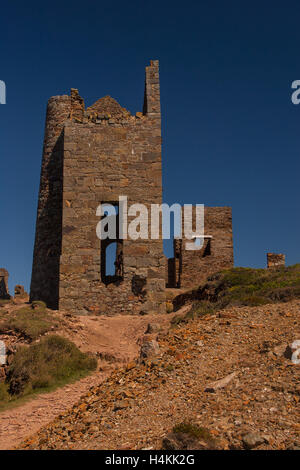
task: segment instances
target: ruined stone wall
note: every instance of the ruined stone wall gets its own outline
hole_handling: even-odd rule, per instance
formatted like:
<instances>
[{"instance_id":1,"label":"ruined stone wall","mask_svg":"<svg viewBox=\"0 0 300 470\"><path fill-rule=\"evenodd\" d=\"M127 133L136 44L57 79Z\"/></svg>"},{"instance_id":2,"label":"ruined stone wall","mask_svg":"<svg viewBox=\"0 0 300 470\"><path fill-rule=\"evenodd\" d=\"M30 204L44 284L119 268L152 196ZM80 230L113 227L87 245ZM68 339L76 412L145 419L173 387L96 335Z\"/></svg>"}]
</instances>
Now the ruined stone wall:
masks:
<instances>
[{"instance_id":1,"label":"ruined stone wall","mask_svg":"<svg viewBox=\"0 0 300 470\"><path fill-rule=\"evenodd\" d=\"M123 280L107 283L101 279L101 263L104 244L96 237L96 226L100 219L96 215L96 210L100 203L118 202L119 196L128 196L128 204L143 203L149 208L151 203L162 203L161 164L161 126L158 61L153 61L146 69L146 78L144 112L133 116L109 96L99 100L85 111L83 101L76 90L71 90L71 97L55 97L49 100L47 115L38 212L31 291L31 299L44 300L51 308L64 308L79 314L90 313L113 314L119 313L162 312L165 308L165 261L163 253L162 240L153 240L140 241L124 240L122 244L124 272Z\"/></svg>"},{"instance_id":2,"label":"ruined stone wall","mask_svg":"<svg viewBox=\"0 0 300 470\"><path fill-rule=\"evenodd\" d=\"M7 270L3 268L0 268L0 299L6 299L10 297L9 293L8 282L9 274Z\"/></svg>"},{"instance_id":3,"label":"ruined stone wall","mask_svg":"<svg viewBox=\"0 0 300 470\"><path fill-rule=\"evenodd\" d=\"M204 218L205 216L204 231L205 237L203 249L196 251L189 251L185 249L185 239L179 240L174 240L174 258L169 259L169 263L172 267L169 270L169 275L167 279L167 287L173 287L188 288L196 286L205 281L208 276L220 270L233 267L233 249L232 226L232 217L231 208L227 207L205 207ZM175 271L175 284L172 285L174 277L173 271Z\"/></svg>"},{"instance_id":4,"label":"ruined stone wall","mask_svg":"<svg viewBox=\"0 0 300 470\"><path fill-rule=\"evenodd\" d=\"M72 91L70 96L55 96L49 99L47 107L43 152L39 193L34 251L30 295L31 300L44 300L50 308L58 308L59 294L59 271L62 235L62 198L63 176L63 130L65 122L72 117L72 113L77 116L79 107L83 110L83 100Z\"/></svg>"},{"instance_id":5,"label":"ruined stone wall","mask_svg":"<svg viewBox=\"0 0 300 470\"><path fill-rule=\"evenodd\" d=\"M267 266L270 270L270 268L275 268L283 266L284 268L285 264L285 255L283 254L267 253Z\"/></svg>"}]
</instances>

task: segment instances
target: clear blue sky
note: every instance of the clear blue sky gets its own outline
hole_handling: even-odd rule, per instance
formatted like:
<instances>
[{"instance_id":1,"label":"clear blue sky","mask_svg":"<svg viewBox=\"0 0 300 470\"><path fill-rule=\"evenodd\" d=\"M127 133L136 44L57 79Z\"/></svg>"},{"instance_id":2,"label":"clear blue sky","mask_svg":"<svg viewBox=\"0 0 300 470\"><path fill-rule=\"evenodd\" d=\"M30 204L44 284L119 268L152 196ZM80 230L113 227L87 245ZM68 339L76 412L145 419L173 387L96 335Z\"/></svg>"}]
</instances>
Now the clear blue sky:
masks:
<instances>
[{"instance_id":1,"label":"clear blue sky","mask_svg":"<svg viewBox=\"0 0 300 470\"><path fill-rule=\"evenodd\" d=\"M300 262L299 176L300 172L300 107L291 103L291 82L300 78L299 46L300 42L300 1L281 2L259 1L246 2L236 1L120 1L46 1L42 2L25 1L2 2L0 24L1 63L0 78L7 84L7 105L0 105L0 143L1 161L0 184L0 266L10 271L10 289L18 282L29 288L46 105L47 99L53 95L68 93L71 87L78 88L88 106L108 93L133 112L141 110L143 101L144 67L152 59L160 59L162 113L163 117L163 177L165 202L194 203L232 206L236 266L265 267L266 251L286 252L288 264Z\"/></svg>"}]
</instances>

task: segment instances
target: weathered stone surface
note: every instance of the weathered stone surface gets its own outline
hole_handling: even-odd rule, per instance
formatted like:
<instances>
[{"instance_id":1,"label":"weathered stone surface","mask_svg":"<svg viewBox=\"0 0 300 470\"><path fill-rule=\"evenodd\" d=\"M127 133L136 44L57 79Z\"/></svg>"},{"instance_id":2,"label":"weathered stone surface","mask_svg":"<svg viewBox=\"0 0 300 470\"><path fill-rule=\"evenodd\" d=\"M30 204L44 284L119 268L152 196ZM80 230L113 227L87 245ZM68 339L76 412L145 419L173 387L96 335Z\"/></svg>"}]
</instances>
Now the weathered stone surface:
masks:
<instances>
[{"instance_id":1,"label":"weathered stone surface","mask_svg":"<svg viewBox=\"0 0 300 470\"><path fill-rule=\"evenodd\" d=\"M230 207L204 207L204 235L206 236L203 247L199 250L186 250L186 242L192 242L186 238L174 240L174 258L167 259L166 270L167 288L189 288L200 284L206 280L208 276L223 269L228 269L233 267L233 249L232 226L232 213ZM195 227L195 210L193 210L193 227Z\"/></svg>"},{"instance_id":2,"label":"weathered stone surface","mask_svg":"<svg viewBox=\"0 0 300 470\"><path fill-rule=\"evenodd\" d=\"M160 331L160 325L156 323L149 323L148 325L145 333L147 334L151 334L156 333Z\"/></svg>"},{"instance_id":3,"label":"weathered stone surface","mask_svg":"<svg viewBox=\"0 0 300 470\"><path fill-rule=\"evenodd\" d=\"M264 438L259 435L259 434L251 432L243 436L242 440L243 440L244 447L247 449L252 449L264 443L265 442Z\"/></svg>"},{"instance_id":4,"label":"weathered stone surface","mask_svg":"<svg viewBox=\"0 0 300 470\"><path fill-rule=\"evenodd\" d=\"M225 387L233 380L236 375L236 372L233 372L233 373L220 380L214 382L209 385L205 390L207 392L215 393L217 390Z\"/></svg>"},{"instance_id":5,"label":"weathered stone surface","mask_svg":"<svg viewBox=\"0 0 300 470\"><path fill-rule=\"evenodd\" d=\"M15 297L18 298L24 298L28 296L27 292L25 291L24 286L20 285L16 285L14 291Z\"/></svg>"},{"instance_id":6,"label":"weathered stone surface","mask_svg":"<svg viewBox=\"0 0 300 470\"><path fill-rule=\"evenodd\" d=\"M284 352L284 356L288 359L291 360L296 363L299 364L300 358L300 340L296 340L287 346Z\"/></svg>"},{"instance_id":7,"label":"weathered stone surface","mask_svg":"<svg viewBox=\"0 0 300 470\"><path fill-rule=\"evenodd\" d=\"M8 281L9 274L7 270L3 268L0 268L0 299L8 299L10 296L9 297Z\"/></svg>"},{"instance_id":8,"label":"weathered stone surface","mask_svg":"<svg viewBox=\"0 0 300 470\"><path fill-rule=\"evenodd\" d=\"M31 288L31 299L44 300L50 308L63 308L79 314L118 314L159 313L164 310L165 300L160 294L165 281L165 271L162 240L112 240L118 243L115 275L105 275L106 251L112 241L100 241L96 235L96 227L100 220L95 214L100 203L118 203L120 195L128 196L128 205L135 203L145 203L150 215L150 205L162 203L161 152L161 123L158 61L151 61L150 66L146 67L145 98L143 113L133 116L108 95L102 98L85 110L83 100L75 89L71 89L71 96L60 96L51 98L48 103L41 178ZM138 279L143 279L143 285L139 284ZM157 283L149 283L149 277Z\"/></svg>"},{"instance_id":9,"label":"weathered stone surface","mask_svg":"<svg viewBox=\"0 0 300 470\"><path fill-rule=\"evenodd\" d=\"M159 354L160 350L158 342L155 339L144 337L142 347L141 345L140 358L141 360L150 358Z\"/></svg>"},{"instance_id":10,"label":"weathered stone surface","mask_svg":"<svg viewBox=\"0 0 300 470\"><path fill-rule=\"evenodd\" d=\"M186 433L170 433L162 440L162 449L165 450L212 450L217 449L217 447L213 440L209 440L201 439L197 438Z\"/></svg>"},{"instance_id":11,"label":"weathered stone surface","mask_svg":"<svg viewBox=\"0 0 300 470\"><path fill-rule=\"evenodd\" d=\"M270 270L270 268L275 268L283 266L285 266L285 256L284 254L268 253L267 254L267 266Z\"/></svg>"}]
</instances>

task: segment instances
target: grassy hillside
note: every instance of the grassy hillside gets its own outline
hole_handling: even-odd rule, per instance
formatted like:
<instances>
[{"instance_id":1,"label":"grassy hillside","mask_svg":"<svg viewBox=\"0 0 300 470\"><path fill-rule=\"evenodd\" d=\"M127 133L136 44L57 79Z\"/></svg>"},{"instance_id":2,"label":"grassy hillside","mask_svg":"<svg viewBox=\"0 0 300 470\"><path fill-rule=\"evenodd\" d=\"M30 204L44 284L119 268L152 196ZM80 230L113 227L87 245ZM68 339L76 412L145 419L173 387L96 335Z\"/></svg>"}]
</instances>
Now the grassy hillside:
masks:
<instances>
[{"instance_id":1,"label":"grassy hillside","mask_svg":"<svg viewBox=\"0 0 300 470\"><path fill-rule=\"evenodd\" d=\"M0 383L0 410L15 405L34 394L53 390L68 383L79 379L96 369L97 363L95 358L83 353L71 342L66 339L56 335L50 335L41 339L40 342L32 344L29 346L21 346L17 351L9 368L7 377L5 382Z\"/></svg>"},{"instance_id":2,"label":"grassy hillside","mask_svg":"<svg viewBox=\"0 0 300 470\"><path fill-rule=\"evenodd\" d=\"M288 267L268 270L264 269L236 268L219 272L209 278L206 284L194 290L175 299L175 304L179 305L186 300L194 300L193 307L191 311L187 314L186 320L208 313L211 313L232 306L257 306L280 302L286 302L300 297L300 264ZM175 317L173 323L183 321Z\"/></svg>"},{"instance_id":3,"label":"grassy hillside","mask_svg":"<svg viewBox=\"0 0 300 470\"><path fill-rule=\"evenodd\" d=\"M52 329L58 326L57 318L47 310L45 305L41 302L34 302L29 306L25 306L13 312L0 311L0 334L5 334L11 331L30 341L34 341Z\"/></svg>"}]
</instances>

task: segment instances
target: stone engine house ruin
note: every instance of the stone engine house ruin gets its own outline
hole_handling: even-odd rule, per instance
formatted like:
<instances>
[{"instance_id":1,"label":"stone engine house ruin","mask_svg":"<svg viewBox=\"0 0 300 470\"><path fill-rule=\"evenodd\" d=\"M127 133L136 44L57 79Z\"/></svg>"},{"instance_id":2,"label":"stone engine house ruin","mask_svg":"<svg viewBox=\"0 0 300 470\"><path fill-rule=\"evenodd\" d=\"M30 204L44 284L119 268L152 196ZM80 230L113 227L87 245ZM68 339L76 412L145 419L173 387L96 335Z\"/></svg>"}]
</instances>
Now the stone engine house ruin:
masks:
<instances>
[{"instance_id":1,"label":"stone engine house ruin","mask_svg":"<svg viewBox=\"0 0 300 470\"><path fill-rule=\"evenodd\" d=\"M126 239L100 240L96 234L96 227L99 221L96 211L99 204L109 203L118 206L119 196L127 195L129 205L142 202L150 211L150 204L162 204L161 128L159 69L158 61L152 61L146 68L145 88L143 112L132 114L107 95L86 109L83 100L76 89L71 89L71 95L55 96L48 100L41 174L30 296L31 300L43 300L52 309L62 308L78 314L116 314L165 313L165 287L187 287L204 279L209 274L223 268L233 267L231 208L205 208L205 245L200 252L185 252L183 240L174 240L174 258L167 260L163 253L163 238L156 240ZM115 273L107 272L107 260L113 251L115 255Z\"/></svg>"},{"instance_id":2,"label":"stone engine house ruin","mask_svg":"<svg viewBox=\"0 0 300 470\"><path fill-rule=\"evenodd\" d=\"M174 257L167 260L167 287L174 288L190 288L205 281L208 276L221 270L233 267L233 250L232 227L232 212L230 207L204 207L204 243L201 250L191 251L185 249L186 239L174 239L173 243L174 251ZM193 221L193 230L195 227L195 221ZM195 212L192 216L195 217Z\"/></svg>"}]
</instances>

